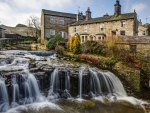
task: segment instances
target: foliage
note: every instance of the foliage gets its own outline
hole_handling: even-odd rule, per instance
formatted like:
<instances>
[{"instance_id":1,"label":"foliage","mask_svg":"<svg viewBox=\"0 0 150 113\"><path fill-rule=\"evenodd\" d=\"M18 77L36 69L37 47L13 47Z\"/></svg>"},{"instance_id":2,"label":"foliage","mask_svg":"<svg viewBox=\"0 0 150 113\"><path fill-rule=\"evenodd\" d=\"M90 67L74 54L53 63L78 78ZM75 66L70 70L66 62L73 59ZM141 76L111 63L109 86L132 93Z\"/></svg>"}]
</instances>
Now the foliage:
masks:
<instances>
[{"instance_id":1,"label":"foliage","mask_svg":"<svg viewBox=\"0 0 150 113\"><path fill-rule=\"evenodd\" d=\"M87 55L83 54L81 54L80 56L79 54L79 59L86 61L90 63L93 63L95 65L99 65L99 61L100 62L98 58L91 57Z\"/></svg>"},{"instance_id":2,"label":"foliage","mask_svg":"<svg viewBox=\"0 0 150 113\"><path fill-rule=\"evenodd\" d=\"M81 46L80 41L80 37L78 36L74 37L70 37L69 39L68 46L68 51L73 52L75 54L81 53L80 52Z\"/></svg>"},{"instance_id":3,"label":"foliage","mask_svg":"<svg viewBox=\"0 0 150 113\"><path fill-rule=\"evenodd\" d=\"M73 47L74 37L70 37L69 39L68 46L68 51L73 52Z\"/></svg>"},{"instance_id":4,"label":"foliage","mask_svg":"<svg viewBox=\"0 0 150 113\"><path fill-rule=\"evenodd\" d=\"M38 37L37 42L40 43L41 43L41 37Z\"/></svg>"},{"instance_id":5,"label":"foliage","mask_svg":"<svg viewBox=\"0 0 150 113\"><path fill-rule=\"evenodd\" d=\"M77 54L80 53L80 49L81 47L80 42L80 38L81 37L77 36L75 38L74 36L73 47L73 53Z\"/></svg>"},{"instance_id":6,"label":"foliage","mask_svg":"<svg viewBox=\"0 0 150 113\"><path fill-rule=\"evenodd\" d=\"M55 47L55 51L60 55L64 55L65 51L64 47L59 45Z\"/></svg>"},{"instance_id":7,"label":"foliage","mask_svg":"<svg viewBox=\"0 0 150 113\"><path fill-rule=\"evenodd\" d=\"M82 53L96 54L101 54L102 53L104 48L105 48L103 44L96 41L87 41L83 44L82 45L81 49Z\"/></svg>"},{"instance_id":8,"label":"foliage","mask_svg":"<svg viewBox=\"0 0 150 113\"><path fill-rule=\"evenodd\" d=\"M58 43L64 39L61 37L62 36L57 34L53 36L52 35L47 44L47 48L50 50L54 50L57 44Z\"/></svg>"},{"instance_id":9,"label":"foliage","mask_svg":"<svg viewBox=\"0 0 150 113\"><path fill-rule=\"evenodd\" d=\"M91 100L88 100L84 102L80 105L79 109L81 109L81 110L94 108L96 106L95 102Z\"/></svg>"}]
</instances>

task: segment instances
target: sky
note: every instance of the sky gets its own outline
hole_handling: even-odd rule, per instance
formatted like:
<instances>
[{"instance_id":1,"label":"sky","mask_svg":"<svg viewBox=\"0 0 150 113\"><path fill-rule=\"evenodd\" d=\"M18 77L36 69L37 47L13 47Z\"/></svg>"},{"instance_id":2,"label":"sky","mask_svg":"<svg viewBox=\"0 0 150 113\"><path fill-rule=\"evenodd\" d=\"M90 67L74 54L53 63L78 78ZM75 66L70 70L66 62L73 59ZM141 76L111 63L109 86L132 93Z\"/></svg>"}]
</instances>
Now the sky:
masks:
<instances>
[{"instance_id":1,"label":"sky","mask_svg":"<svg viewBox=\"0 0 150 113\"><path fill-rule=\"evenodd\" d=\"M90 7L92 13L92 17L98 17L102 16L107 13L110 15L113 15L114 13L114 5L116 1L117 0L0 0L0 24L2 24L10 26L16 26L16 24L25 24L27 23L27 19L31 16L36 16L40 18L41 16L41 10L44 9L52 10L57 11L63 12L74 13L76 14L78 11L79 10L83 12L85 14L87 7ZM138 15L138 19L141 19L143 23L147 23L146 22L150 23L150 0L120 0L122 7L122 13L129 13L134 11L134 9L135 9Z\"/></svg>"}]
</instances>

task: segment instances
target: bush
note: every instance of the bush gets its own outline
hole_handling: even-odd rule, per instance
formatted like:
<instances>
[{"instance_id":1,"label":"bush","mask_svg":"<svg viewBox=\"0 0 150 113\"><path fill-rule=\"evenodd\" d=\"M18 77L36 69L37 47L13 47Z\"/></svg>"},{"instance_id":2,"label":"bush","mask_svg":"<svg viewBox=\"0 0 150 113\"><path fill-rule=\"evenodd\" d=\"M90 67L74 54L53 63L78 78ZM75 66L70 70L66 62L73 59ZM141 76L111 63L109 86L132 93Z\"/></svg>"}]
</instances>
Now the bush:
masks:
<instances>
[{"instance_id":1,"label":"bush","mask_svg":"<svg viewBox=\"0 0 150 113\"><path fill-rule=\"evenodd\" d=\"M80 53L80 47L81 49L80 41L80 37L78 36L74 38L73 45L73 53L76 54Z\"/></svg>"},{"instance_id":2,"label":"bush","mask_svg":"<svg viewBox=\"0 0 150 113\"><path fill-rule=\"evenodd\" d=\"M80 53L81 47L80 41L80 37L78 36L74 37L70 37L69 39L68 46L68 51L73 52L75 54L76 54Z\"/></svg>"},{"instance_id":3,"label":"bush","mask_svg":"<svg viewBox=\"0 0 150 113\"><path fill-rule=\"evenodd\" d=\"M63 46L58 45L58 46L55 47L55 51L58 53L56 54L63 55L65 54L65 50Z\"/></svg>"},{"instance_id":4,"label":"bush","mask_svg":"<svg viewBox=\"0 0 150 113\"><path fill-rule=\"evenodd\" d=\"M69 52L73 52L73 47L74 37L70 37L69 39L68 46L68 50Z\"/></svg>"},{"instance_id":5,"label":"bush","mask_svg":"<svg viewBox=\"0 0 150 113\"><path fill-rule=\"evenodd\" d=\"M83 45L82 43L81 49L82 53L96 54L102 54L103 50L105 47L102 43L95 41L86 41Z\"/></svg>"},{"instance_id":6,"label":"bush","mask_svg":"<svg viewBox=\"0 0 150 113\"><path fill-rule=\"evenodd\" d=\"M60 36L62 35L57 35L59 34L52 36L49 40L47 44L47 48L50 50L54 50L57 44L58 43L64 39Z\"/></svg>"}]
</instances>

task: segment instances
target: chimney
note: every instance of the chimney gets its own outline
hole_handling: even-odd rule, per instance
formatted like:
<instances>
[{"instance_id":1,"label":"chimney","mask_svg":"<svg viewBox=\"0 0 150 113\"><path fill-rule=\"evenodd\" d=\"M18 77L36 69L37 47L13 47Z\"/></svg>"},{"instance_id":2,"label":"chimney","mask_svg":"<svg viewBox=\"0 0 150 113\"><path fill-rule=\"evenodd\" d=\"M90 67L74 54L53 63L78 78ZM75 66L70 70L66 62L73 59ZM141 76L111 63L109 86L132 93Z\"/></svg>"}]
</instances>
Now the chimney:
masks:
<instances>
[{"instance_id":1,"label":"chimney","mask_svg":"<svg viewBox=\"0 0 150 113\"><path fill-rule=\"evenodd\" d=\"M77 17L77 21L82 20L83 20L83 13L82 12L78 12Z\"/></svg>"},{"instance_id":2,"label":"chimney","mask_svg":"<svg viewBox=\"0 0 150 113\"><path fill-rule=\"evenodd\" d=\"M119 16L121 13L121 8L120 1L118 0L116 0L116 4L114 6L114 10L115 10L114 14L115 16Z\"/></svg>"},{"instance_id":3,"label":"chimney","mask_svg":"<svg viewBox=\"0 0 150 113\"><path fill-rule=\"evenodd\" d=\"M90 20L91 18L91 12L89 6L86 12L86 21Z\"/></svg>"}]
</instances>

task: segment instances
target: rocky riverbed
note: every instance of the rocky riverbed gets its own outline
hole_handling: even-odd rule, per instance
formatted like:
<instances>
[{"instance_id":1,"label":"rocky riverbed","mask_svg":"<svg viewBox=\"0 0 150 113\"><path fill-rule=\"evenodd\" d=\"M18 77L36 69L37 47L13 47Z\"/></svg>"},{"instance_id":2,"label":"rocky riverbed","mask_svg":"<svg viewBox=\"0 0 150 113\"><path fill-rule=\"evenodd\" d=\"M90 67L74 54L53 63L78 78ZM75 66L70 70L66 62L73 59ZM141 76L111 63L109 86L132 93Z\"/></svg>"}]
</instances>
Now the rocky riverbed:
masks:
<instances>
[{"instance_id":1,"label":"rocky riverbed","mask_svg":"<svg viewBox=\"0 0 150 113\"><path fill-rule=\"evenodd\" d=\"M119 79L112 73L107 71L103 71L96 68L91 67L87 65L79 64L73 64L66 61L57 59L55 54L48 55L48 53L36 53L24 51L1 51L0 54L0 112L5 111L9 113L21 112L22 113L84 113L143 113L145 112L143 104L148 105L147 103L134 98L135 97L128 97ZM4 97L4 93L7 94Z\"/></svg>"}]
</instances>

